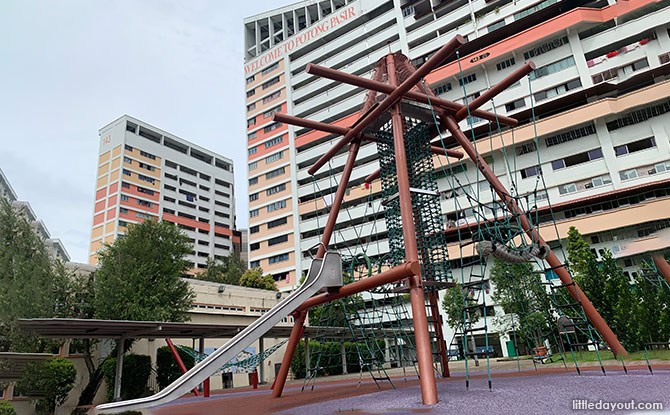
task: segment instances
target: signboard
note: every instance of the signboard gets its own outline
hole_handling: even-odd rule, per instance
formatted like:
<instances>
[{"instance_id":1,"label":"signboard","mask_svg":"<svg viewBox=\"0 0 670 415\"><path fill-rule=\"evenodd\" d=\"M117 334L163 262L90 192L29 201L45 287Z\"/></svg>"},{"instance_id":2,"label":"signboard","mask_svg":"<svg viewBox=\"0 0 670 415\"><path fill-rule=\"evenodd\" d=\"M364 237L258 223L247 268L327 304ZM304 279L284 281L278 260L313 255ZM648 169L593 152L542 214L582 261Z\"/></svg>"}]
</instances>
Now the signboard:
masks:
<instances>
[{"instance_id":1,"label":"signboard","mask_svg":"<svg viewBox=\"0 0 670 415\"><path fill-rule=\"evenodd\" d=\"M255 59L245 64L245 75L249 75L258 71L288 54L302 47L323 36L329 32L360 15L360 1L334 12L336 13L326 16L316 23L291 36L290 38L269 50L265 51Z\"/></svg>"}]
</instances>

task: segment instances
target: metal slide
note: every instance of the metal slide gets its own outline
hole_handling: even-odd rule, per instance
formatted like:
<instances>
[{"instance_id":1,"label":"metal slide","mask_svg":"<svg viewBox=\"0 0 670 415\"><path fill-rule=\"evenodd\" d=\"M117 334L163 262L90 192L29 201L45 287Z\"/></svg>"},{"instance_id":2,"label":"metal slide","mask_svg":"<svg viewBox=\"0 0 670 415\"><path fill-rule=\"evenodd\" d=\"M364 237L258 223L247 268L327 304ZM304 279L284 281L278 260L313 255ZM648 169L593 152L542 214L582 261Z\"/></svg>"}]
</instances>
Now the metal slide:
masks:
<instances>
[{"instance_id":1,"label":"metal slide","mask_svg":"<svg viewBox=\"0 0 670 415\"><path fill-rule=\"evenodd\" d=\"M243 330L229 341L157 394L147 397L124 401L103 404L96 407L95 412L99 414L109 414L158 406L172 401L188 393L195 388L214 373L287 316L306 300L323 288L342 286L342 268L340 255L336 252L326 252L324 259L313 259L307 277L303 285Z\"/></svg>"}]
</instances>

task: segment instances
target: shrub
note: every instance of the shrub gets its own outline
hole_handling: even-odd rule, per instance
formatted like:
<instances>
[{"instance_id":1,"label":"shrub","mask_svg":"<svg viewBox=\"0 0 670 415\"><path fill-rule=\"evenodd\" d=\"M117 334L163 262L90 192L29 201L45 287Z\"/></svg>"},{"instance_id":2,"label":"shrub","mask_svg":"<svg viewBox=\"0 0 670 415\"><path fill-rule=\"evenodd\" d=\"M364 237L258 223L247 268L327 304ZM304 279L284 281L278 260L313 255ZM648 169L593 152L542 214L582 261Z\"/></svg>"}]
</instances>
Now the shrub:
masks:
<instances>
[{"instance_id":1,"label":"shrub","mask_svg":"<svg viewBox=\"0 0 670 415\"><path fill-rule=\"evenodd\" d=\"M318 375L338 375L343 373L342 367L341 342L325 342L309 341L310 353L313 359L316 355L320 354L319 362L310 361L310 365L313 367L318 364ZM378 339L375 345L371 339L367 343L363 342L344 342L347 367L348 373L352 373L359 372L361 368L360 363L361 358L366 361L370 360L373 354L378 361L383 362L385 357L385 341L382 339ZM306 377L305 356L305 350L304 339L298 345L291 363L291 369L296 379ZM376 348L371 352L367 347Z\"/></svg>"},{"instance_id":2,"label":"shrub","mask_svg":"<svg viewBox=\"0 0 670 415\"><path fill-rule=\"evenodd\" d=\"M74 364L69 360L62 358L51 358L39 363L31 363L27 365L22 378L16 385L16 388L28 396L39 396L35 403L36 412L39 414L53 414L56 407L63 404L67 399L69 392L73 389L76 376L76 370Z\"/></svg>"},{"instance_id":3,"label":"shrub","mask_svg":"<svg viewBox=\"0 0 670 415\"><path fill-rule=\"evenodd\" d=\"M167 386L182 375L183 373L168 346L164 346L157 349L157 353L156 357L157 363L157 380L158 384L161 389ZM195 364L195 359L185 351L180 348L177 348L179 355L187 369L192 368ZM194 350L189 348L187 349Z\"/></svg>"},{"instance_id":4,"label":"shrub","mask_svg":"<svg viewBox=\"0 0 670 415\"><path fill-rule=\"evenodd\" d=\"M16 415L16 412L14 408L11 403L5 400L0 400L0 415Z\"/></svg>"},{"instance_id":5,"label":"shrub","mask_svg":"<svg viewBox=\"0 0 670 415\"><path fill-rule=\"evenodd\" d=\"M146 355L129 354L123 358L122 376L121 383L121 398L124 400L137 398L141 397L145 394L151 370L151 358ZM107 388L107 398L110 402L113 398L116 364L117 358L108 358L104 363L102 369Z\"/></svg>"}]
</instances>

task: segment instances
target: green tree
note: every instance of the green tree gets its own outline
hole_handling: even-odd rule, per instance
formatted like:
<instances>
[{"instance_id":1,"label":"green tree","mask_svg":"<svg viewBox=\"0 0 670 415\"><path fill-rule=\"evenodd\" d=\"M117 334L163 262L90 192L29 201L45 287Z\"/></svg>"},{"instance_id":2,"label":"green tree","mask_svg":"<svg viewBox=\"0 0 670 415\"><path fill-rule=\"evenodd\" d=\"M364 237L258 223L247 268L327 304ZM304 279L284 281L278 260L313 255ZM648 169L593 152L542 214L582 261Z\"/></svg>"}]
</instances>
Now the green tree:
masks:
<instances>
[{"instance_id":1,"label":"green tree","mask_svg":"<svg viewBox=\"0 0 670 415\"><path fill-rule=\"evenodd\" d=\"M36 232L26 218L5 199L0 199L0 323L0 351L33 352L43 352L51 349L56 343L21 331L18 325L18 319L48 317L54 316L57 304L56 291L64 275L64 269L50 255L41 237Z\"/></svg>"},{"instance_id":2,"label":"green tree","mask_svg":"<svg viewBox=\"0 0 670 415\"><path fill-rule=\"evenodd\" d=\"M0 415L16 415L16 412L12 404L8 401L4 400L0 400Z\"/></svg>"},{"instance_id":3,"label":"green tree","mask_svg":"<svg viewBox=\"0 0 670 415\"><path fill-rule=\"evenodd\" d=\"M666 342L670 335L670 291L664 283L659 284L658 281L654 281L655 276L645 276L643 272L635 274L635 285L634 294L636 307L634 312L639 322L638 327L637 338L640 346L652 342ZM650 270L655 270L655 267L649 266Z\"/></svg>"},{"instance_id":4,"label":"green tree","mask_svg":"<svg viewBox=\"0 0 670 415\"><path fill-rule=\"evenodd\" d=\"M473 292L468 290L464 290L460 284L456 284L454 287L447 289L442 301L442 307L445 312L445 317L448 324L452 327L463 327L464 321L464 307L474 305L478 302L474 297ZM479 321L481 315L479 309L471 309L467 311L468 324L469 323L473 325Z\"/></svg>"},{"instance_id":5,"label":"green tree","mask_svg":"<svg viewBox=\"0 0 670 415\"><path fill-rule=\"evenodd\" d=\"M188 264L184 257L193 250L188 239L177 227L168 222L145 221L135 225L131 225L123 238L119 238L112 244L106 244L99 253L100 265L95 278L95 313L97 318L106 319L155 321L184 321L188 319L187 312L192 306L194 295L186 281L181 278L187 270Z\"/></svg>"},{"instance_id":6,"label":"green tree","mask_svg":"<svg viewBox=\"0 0 670 415\"><path fill-rule=\"evenodd\" d=\"M145 221L139 224L129 226L124 238L119 238L112 244L106 244L99 253L100 266L91 280L73 282L91 290L84 292L82 302L91 301L93 308L83 307L79 311L90 314L86 318L158 321L184 321L188 319L187 311L191 308L194 295L187 283L182 277L189 266L184 258L192 249L189 239L175 226L167 222ZM89 381L79 398L78 406L82 407L91 404L102 382L104 361L97 363L91 358L92 341L84 340L85 350L84 355L89 375ZM124 352L130 349L131 342L126 340ZM116 357L115 348L109 355L108 359ZM80 301L76 297L72 302L76 303Z\"/></svg>"},{"instance_id":7,"label":"green tree","mask_svg":"<svg viewBox=\"0 0 670 415\"><path fill-rule=\"evenodd\" d=\"M528 264L510 264L495 258L488 277L496 288L491 298L503 308L506 314L495 317L495 322L501 326L507 331L516 331L521 341L534 347L541 347L544 341L555 328L554 317L551 311L551 304L544 287L541 283L540 276L534 273Z\"/></svg>"},{"instance_id":8,"label":"green tree","mask_svg":"<svg viewBox=\"0 0 670 415\"><path fill-rule=\"evenodd\" d=\"M35 401L36 411L38 415L54 414L56 407L63 404L67 399L69 392L73 389L76 376L76 370L73 362L63 358L51 358L43 362L27 364L22 380L18 382L15 387L20 391L29 396L34 393L41 397Z\"/></svg>"},{"instance_id":9,"label":"green tree","mask_svg":"<svg viewBox=\"0 0 670 415\"><path fill-rule=\"evenodd\" d=\"M637 349L640 345L640 340L638 332L643 325L654 323L640 319L639 307L629 279L624 275L623 270L616 262L612 254L608 249L604 249L599 260L577 229L573 226L568 229L568 261L575 281L616 335L625 348Z\"/></svg>"},{"instance_id":10,"label":"green tree","mask_svg":"<svg viewBox=\"0 0 670 415\"><path fill-rule=\"evenodd\" d=\"M207 281L225 284L240 285L240 279L247 269L245 264L236 253L229 256L224 257L220 260L209 257L206 264L208 269L200 273L196 274L194 278Z\"/></svg>"},{"instance_id":11,"label":"green tree","mask_svg":"<svg viewBox=\"0 0 670 415\"><path fill-rule=\"evenodd\" d=\"M239 285L244 287L257 288L267 290L277 291L276 283L273 278L270 274L263 276L262 274L263 272L261 268L253 268L255 269L250 269L245 272L240 279Z\"/></svg>"}]
</instances>

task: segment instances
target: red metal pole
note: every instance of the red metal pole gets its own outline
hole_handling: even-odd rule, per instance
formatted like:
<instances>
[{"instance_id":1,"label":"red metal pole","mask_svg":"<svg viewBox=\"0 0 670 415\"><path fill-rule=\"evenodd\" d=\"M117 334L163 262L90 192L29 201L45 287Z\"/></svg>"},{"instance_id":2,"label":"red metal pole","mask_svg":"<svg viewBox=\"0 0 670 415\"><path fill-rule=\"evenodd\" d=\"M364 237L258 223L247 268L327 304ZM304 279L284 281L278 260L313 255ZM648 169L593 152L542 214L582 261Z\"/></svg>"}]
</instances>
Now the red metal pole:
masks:
<instances>
[{"instance_id":1,"label":"red metal pole","mask_svg":"<svg viewBox=\"0 0 670 415\"><path fill-rule=\"evenodd\" d=\"M420 273L420 265L418 261L404 263L374 276L361 279L353 283L345 285L340 288L336 291L325 293L312 297L296 308L296 312L305 311L310 308L341 298L349 296L387 284L399 281Z\"/></svg>"},{"instance_id":2,"label":"red metal pole","mask_svg":"<svg viewBox=\"0 0 670 415\"><path fill-rule=\"evenodd\" d=\"M663 256L664 255L654 255L653 260L658 270L670 285L670 266Z\"/></svg>"},{"instance_id":3,"label":"red metal pole","mask_svg":"<svg viewBox=\"0 0 670 415\"><path fill-rule=\"evenodd\" d=\"M208 378L203 382L204 384L204 397L210 397L210 378Z\"/></svg>"},{"instance_id":4,"label":"red metal pole","mask_svg":"<svg viewBox=\"0 0 670 415\"><path fill-rule=\"evenodd\" d=\"M531 226L527 217L519 208L515 201L484 160L476 151L459 127L455 120L451 116L447 116L442 119L451 133L471 159L476 163L484 176L489 182L497 194L506 204L509 210L514 214L518 215L521 226L529 237L540 244L547 245L537 230ZM574 281L559 259L551 251L546 261L558 276L576 301L580 301L587 317L598 331L617 357L628 357L628 353L618 339L580 288Z\"/></svg>"},{"instance_id":5,"label":"red metal pole","mask_svg":"<svg viewBox=\"0 0 670 415\"><path fill-rule=\"evenodd\" d=\"M166 342L176 360L178 365L184 374L188 371L188 370L184 364L180 356L179 355L177 350L170 339L166 338ZM195 389L194 387L193 392L195 396L200 396L200 394L196 387Z\"/></svg>"},{"instance_id":6,"label":"red metal pole","mask_svg":"<svg viewBox=\"0 0 670 415\"><path fill-rule=\"evenodd\" d=\"M463 106L463 108L459 109L454 118L458 121L465 119L468 115L468 110L472 115L478 116L472 111L475 111L485 103L525 76L536 68L535 64L531 61L527 62L514 72L492 87L468 104L470 106Z\"/></svg>"},{"instance_id":7,"label":"red metal pole","mask_svg":"<svg viewBox=\"0 0 670 415\"><path fill-rule=\"evenodd\" d=\"M394 91L394 87L388 84L370 79L365 78L329 68L309 63L306 67L306 72L312 74L356 86L388 94ZM425 93L420 91L409 91L404 94L404 98L423 103L432 105L436 108L454 113L467 107L463 105L452 101L432 96L428 99ZM519 123L516 119L509 117L495 114L487 111L479 110L471 110L471 115L494 122L499 121L502 125L515 126Z\"/></svg>"},{"instance_id":8,"label":"red metal pole","mask_svg":"<svg viewBox=\"0 0 670 415\"><path fill-rule=\"evenodd\" d=\"M349 179L355 163L357 154L360 147L360 141L357 140L352 142L349 148L349 153L344 168L331 208L323 233L321 242L316 257L321 259L325 255L326 247L328 247L330 239L332 235L345 193L348 185Z\"/></svg>"},{"instance_id":9,"label":"red metal pole","mask_svg":"<svg viewBox=\"0 0 670 415\"><path fill-rule=\"evenodd\" d=\"M438 401L435 379L433 375L432 350L429 333L424 294L421 277L420 270L409 278L409 287L416 346L419 373L423 405L435 405ZM404 139L404 125L400 108L400 104L396 103L391 108L392 123L396 161L396 169L399 200L403 229L406 261L418 263L419 259L409 182L409 178ZM397 84L394 55L390 54L386 58L389 82L393 87Z\"/></svg>"},{"instance_id":10,"label":"red metal pole","mask_svg":"<svg viewBox=\"0 0 670 415\"><path fill-rule=\"evenodd\" d=\"M366 115L339 141L320 158L307 172L312 175L326 163L346 145L356 138L368 125L371 122L376 119L398 101L426 75L440 64L459 47L465 42L462 36L457 35L442 47L414 73L395 89L375 108Z\"/></svg>"},{"instance_id":11,"label":"red metal pole","mask_svg":"<svg viewBox=\"0 0 670 415\"><path fill-rule=\"evenodd\" d=\"M285 354L284 354L280 369L274 382L274 386L272 394L273 398L281 397L288 374L291 362L303 331L303 327L307 312L305 311L300 311L294 315L294 325L290 335Z\"/></svg>"}]
</instances>

